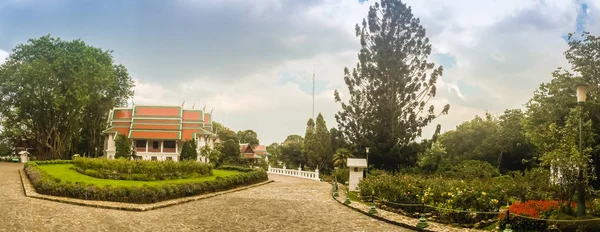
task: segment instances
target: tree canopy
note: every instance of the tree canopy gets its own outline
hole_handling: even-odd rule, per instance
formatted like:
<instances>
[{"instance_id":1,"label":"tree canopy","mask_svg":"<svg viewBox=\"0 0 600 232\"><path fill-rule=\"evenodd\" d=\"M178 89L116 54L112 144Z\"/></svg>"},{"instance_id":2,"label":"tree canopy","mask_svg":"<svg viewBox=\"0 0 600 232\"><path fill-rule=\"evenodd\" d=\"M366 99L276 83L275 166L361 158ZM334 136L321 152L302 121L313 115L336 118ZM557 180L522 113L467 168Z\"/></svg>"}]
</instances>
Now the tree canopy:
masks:
<instances>
[{"instance_id":1,"label":"tree canopy","mask_svg":"<svg viewBox=\"0 0 600 232\"><path fill-rule=\"evenodd\" d=\"M238 139L240 143L247 143L251 146L254 147L260 144L259 141L258 136L256 132L252 130L245 130L243 131L238 131L237 134Z\"/></svg>"},{"instance_id":2,"label":"tree canopy","mask_svg":"<svg viewBox=\"0 0 600 232\"><path fill-rule=\"evenodd\" d=\"M51 158L56 159L69 157L75 153L95 154L96 149L102 150L102 130L106 128L107 114L112 107L125 105L127 99L133 95L133 82L124 66L115 63L111 51L93 47L80 40L66 41L48 35L39 38L31 39L26 43L17 45L12 51L5 63L0 66L0 114L2 118L1 124L14 138L32 139L36 141L38 158L45 159Z\"/></svg>"}]
</instances>

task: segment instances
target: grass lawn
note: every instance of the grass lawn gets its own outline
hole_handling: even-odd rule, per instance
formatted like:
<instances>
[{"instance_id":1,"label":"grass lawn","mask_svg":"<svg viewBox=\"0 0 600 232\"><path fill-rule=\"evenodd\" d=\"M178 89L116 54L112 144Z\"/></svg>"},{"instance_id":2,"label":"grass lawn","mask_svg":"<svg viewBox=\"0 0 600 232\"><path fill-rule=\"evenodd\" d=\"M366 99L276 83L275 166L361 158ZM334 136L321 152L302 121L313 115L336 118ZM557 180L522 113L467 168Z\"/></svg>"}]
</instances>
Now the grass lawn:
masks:
<instances>
[{"instance_id":1,"label":"grass lawn","mask_svg":"<svg viewBox=\"0 0 600 232\"><path fill-rule=\"evenodd\" d=\"M92 177L82 174L70 168L73 167L73 164L53 164L51 165L38 165L39 169L63 181L80 182L102 186L110 185L115 186L139 186L148 185L150 186L167 184L172 183L179 183L200 182L214 180L218 176L222 177L235 175L240 173L239 171L229 170L223 170L213 169L213 176L198 177L194 178L169 180L147 181L121 180L111 180Z\"/></svg>"}]
</instances>

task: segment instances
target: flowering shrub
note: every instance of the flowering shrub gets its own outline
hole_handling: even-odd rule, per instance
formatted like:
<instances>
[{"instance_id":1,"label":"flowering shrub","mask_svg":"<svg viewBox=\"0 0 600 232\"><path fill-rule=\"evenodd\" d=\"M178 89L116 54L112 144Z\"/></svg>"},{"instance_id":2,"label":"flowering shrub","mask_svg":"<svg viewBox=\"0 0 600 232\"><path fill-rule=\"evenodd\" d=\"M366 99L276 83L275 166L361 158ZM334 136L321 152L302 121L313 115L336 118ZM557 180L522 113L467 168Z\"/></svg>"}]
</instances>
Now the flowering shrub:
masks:
<instances>
[{"instance_id":1,"label":"flowering shrub","mask_svg":"<svg viewBox=\"0 0 600 232\"><path fill-rule=\"evenodd\" d=\"M531 200L524 202L515 202L514 204L510 205L509 210L511 214L516 214L536 218L548 218L552 212L556 211L556 210L560 209L560 205L558 201L538 200L539 201ZM502 218L506 215L503 214L499 216Z\"/></svg>"},{"instance_id":2,"label":"flowering shrub","mask_svg":"<svg viewBox=\"0 0 600 232\"><path fill-rule=\"evenodd\" d=\"M534 231L542 231L546 230L548 225L546 221L525 218L517 216L518 215L534 218L547 219L560 210L560 203L555 200L550 201L546 200L531 200L524 202L516 202L509 207L510 217L507 222L505 213L498 216L501 220L501 227L504 228L506 223L510 223L513 229L517 230Z\"/></svg>"},{"instance_id":3,"label":"flowering shrub","mask_svg":"<svg viewBox=\"0 0 600 232\"><path fill-rule=\"evenodd\" d=\"M408 204L423 204L434 207L426 207L424 212L433 214L438 221L471 224L487 219L498 218L493 214L481 214L465 212L456 212L450 210L480 212L499 212L500 206L506 206L509 202L514 200L527 201L529 197L552 196L552 186L548 185L549 178L545 179L546 183L540 180L548 173L538 170L535 175L529 174L511 176L507 175L483 179L475 178L461 180L444 177L436 177L411 174L402 175L400 174L392 175L385 173L375 176L368 176L359 183L360 194L364 196L370 196L373 190L384 206L409 214L421 212L424 207L412 206L402 206L393 203ZM526 190L538 192L535 194L523 193L524 185L529 185Z\"/></svg>"}]
</instances>

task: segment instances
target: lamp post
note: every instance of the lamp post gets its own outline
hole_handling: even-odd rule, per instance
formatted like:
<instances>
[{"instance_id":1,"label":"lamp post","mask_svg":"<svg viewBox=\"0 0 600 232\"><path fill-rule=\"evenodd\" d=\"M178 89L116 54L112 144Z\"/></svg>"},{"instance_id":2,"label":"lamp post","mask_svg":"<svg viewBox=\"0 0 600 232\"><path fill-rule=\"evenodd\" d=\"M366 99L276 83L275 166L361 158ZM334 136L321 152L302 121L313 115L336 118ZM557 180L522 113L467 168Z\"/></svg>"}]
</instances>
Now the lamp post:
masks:
<instances>
[{"instance_id":1,"label":"lamp post","mask_svg":"<svg viewBox=\"0 0 600 232\"><path fill-rule=\"evenodd\" d=\"M582 157L583 155L583 150L582 127L582 115L583 105L586 100L588 88L590 87L586 84L581 83L576 86L576 92L578 105L580 109L579 110L579 152ZM585 193L584 176L583 167L579 167L578 180L577 216L583 216L586 214L585 203Z\"/></svg>"},{"instance_id":2,"label":"lamp post","mask_svg":"<svg viewBox=\"0 0 600 232\"><path fill-rule=\"evenodd\" d=\"M367 164L366 171L366 175L368 175L369 171L369 153L370 147L367 147L365 148L366 152L366 158Z\"/></svg>"}]
</instances>

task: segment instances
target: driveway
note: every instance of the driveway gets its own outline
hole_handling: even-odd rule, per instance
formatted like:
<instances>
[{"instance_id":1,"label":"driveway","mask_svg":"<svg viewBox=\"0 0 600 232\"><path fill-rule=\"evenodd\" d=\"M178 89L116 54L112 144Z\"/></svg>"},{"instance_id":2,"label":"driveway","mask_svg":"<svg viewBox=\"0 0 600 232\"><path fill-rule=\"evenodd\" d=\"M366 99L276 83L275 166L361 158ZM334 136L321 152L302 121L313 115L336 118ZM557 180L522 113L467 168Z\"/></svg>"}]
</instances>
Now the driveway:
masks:
<instances>
[{"instance_id":1,"label":"driveway","mask_svg":"<svg viewBox=\"0 0 600 232\"><path fill-rule=\"evenodd\" d=\"M405 229L376 220L351 210L332 200L330 193L331 186L326 183L275 175L268 176L276 182L249 189L207 199L144 212L134 212L86 207L25 197L17 169L23 168L23 164L0 162L0 231L406 231Z\"/></svg>"}]
</instances>

